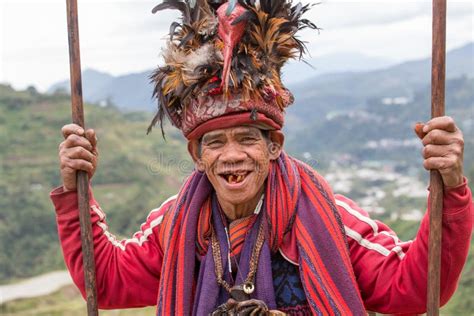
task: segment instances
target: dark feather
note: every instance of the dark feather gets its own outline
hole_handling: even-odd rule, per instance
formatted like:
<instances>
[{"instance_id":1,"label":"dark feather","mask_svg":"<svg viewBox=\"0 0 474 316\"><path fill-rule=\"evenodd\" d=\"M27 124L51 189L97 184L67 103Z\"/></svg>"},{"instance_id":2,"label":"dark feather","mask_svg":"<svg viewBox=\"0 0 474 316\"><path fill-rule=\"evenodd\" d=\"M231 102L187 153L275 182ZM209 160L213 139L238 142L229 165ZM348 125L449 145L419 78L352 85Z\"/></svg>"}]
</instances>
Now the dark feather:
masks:
<instances>
[{"instance_id":1,"label":"dark feather","mask_svg":"<svg viewBox=\"0 0 474 316\"><path fill-rule=\"evenodd\" d=\"M181 24L177 22L173 22L170 27L169 33L170 39L172 42L173 40L174 35L176 35L176 30L178 27L182 27L182 25Z\"/></svg>"},{"instance_id":2,"label":"dark feather","mask_svg":"<svg viewBox=\"0 0 474 316\"><path fill-rule=\"evenodd\" d=\"M190 2L191 13L192 19L191 23L193 23L197 21L201 18L201 11L204 7L208 7L209 5L207 1L208 0L189 0ZM194 2L194 6L193 7L191 1Z\"/></svg>"},{"instance_id":3,"label":"dark feather","mask_svg":"<svg viewBox=\"0 0 474 316\"><path fill-rule=\"evenodd\" d=\"M186 45L189 41L193 39L195 35L194 31L189 32L182 40L181 40L179 45L178 48L180 48Z\"/></svg>"},{"instance_id":4,"label":"dark feather","mask_svg":"<svg viewBox=\"0 0 474 316\"><path fill-rule=\"evenodd\" d=\"M243 69L249 68L253 65L250 64L252 63L251 60L250 56L242 54L238 56L238 60Z\"/></svg>"},{"instance_id":5,"label":"dark feather","mask_svg":"<svg viewBox=\"0 0 474 316\"><path fill-rule=\"evenodd\" d=\"M183 93L181 95L182 100L186 100L191 94L196 86L196 84L192 85L184 89Z\"/></svg>"},{"instance_id":6,"label":"dark feather","mask_svg":"<svg viewBox=\"0 0 474 316\"><path fill-rule=\"evenodd\" d=\"M300 22L300 27L298 29L300 30L305 28L309 28L320 31L321 29L317 27L314 23L307 19L301 19Z\"/></svg>"},{"instance_id":7,"label":"dark feather","mask_svg":"<svg viewBox=\"0 0 474 316\"><path fill-rule=\"evenodd\" d=\"M301 2L299 2L293 9L292 7L293 15L292 13L294 19L295 18L299 18L301 15L301 13L303 6Z\"/></svg>"},{"instance_id":8,"label":"dark feather","mask_svg":"<svg viewBox=\"0 0 474 316\"><path fill-rule=\"evenodd\" d=\"M255 7L255 2L257 1L253 0L239 0L239 3L243 6L247 8L251 7Z\"/></svg>"},{"instance_id":9,"label":"dark feather","mask_svg":"<svg viewBox=\"0 0 474 316\"><path fill-rule=\"evenodd\" d=\"M302 58L301 61L307 65L314 70L316 70L316 67L311 64L306 60Z\"/></svg>"},{"instance_id":10,"label":"dark feather","mask_svg":"<svg viewBox=\"0 0 474 316\"><path fill-rule=\"evenodd\" d=\"M156 125L159 121L161 122L163 121L163 117L161 109L161 107L158 112L158 114L157 112L152 120L152 121L149 125L147 129L147 135L149 135L152 131L153 127L157 126ZM163 128L162 129L162 134L163 138L165 138L165 134Z\"/></svg>"},{"instance_id":11,"label":"dark feather","mask_svg":"<svg viewBox=\"0 0 474 316\"><path fill-rule=\"evenodd\" d=\"M270 15L270 17L275 17L280 16L286 14L284 12L287 4L287 0L260 0L260 5L262 10L266 13Z\"/></svg>"},{"instance_id":12,"label":"dark feather","mask_svg":"<svg viewBox=\"0 0 474 316\"><path fill-rule=\"evenodd\" d=\"M244 21L248 21L252 19L254 17L254 13L250 11L247 11L245 12L234 20L231 24L232 25L236 25Z\"/></svg>"},{"instance_id":13,"label":"dark feather","mask_svg":"<svg viewBox=\"0 0 474 316\"><path fill-rule=\"evenodd\" d=\"M178 0L165 0L160 4L156 5L152 10L153 15L154 14L159 11L167 9L175 9L180 11L184 13L187 7L186 3L182 2Z\"/></svg>"},{"instance_id":14,"label":"dark feather","mask_svg":"<svg viewBox=\"0 0 474 316\"><path fill-rule=\"evenodd\" d=\"M185 22L190 22L191 17L190 16L190 9L187 3L183 2L179 0L165 0L160 4L156 6L152 9L152 13L154 14L159 11L167 9L173 9L181 11Z\"/></svg>"},{"instance_id":15,"label":"dark feather","mask_svg":"<svg viewBox=\"0 0 474 316\"><path fill-rule=\"evenodd\" d=\"M208 93L209 91L217 88L220 87L221 84L220 81L217 81L207 84L206 89Z\"/></svg>"},{"instance_id":16,"label":"dark feather","mask_svg":"<svg viewBox=\"0 0 474 316\"><path fill-rule=\"evenodd\" d=\"M272 0L260 0L260 6L262 10L266 13L270 13L272 5Z\"/></svg>"},{"instance_id":17,"label":"dark feather","mask_svg":"<svg viewBox=\"0 0 474 316\"><path fill-rule=\"evenodd\" d=\"M301 60L304 54L306 54L307 50L307 48L305 42L298 39L299 38L294 38L295 41L297 45L299 53L299 59Z\"/></svg>"},{"instance_id":18,"label":"dark feather","mask_svg":"<svg viewBox=\"0 0 474 316\"><path fill-rule=\"evenodd\" d=\"M244 78L244 74L242 70L240 68L236 68L238 69L235 69L235 73L237 82L237 85L240 86Z\"/></svg>"},{"instance_id":19,"label":"dark feather","mask_svg":"<svg viewBox=\"0 0 474 316\"><path fill-rule=\"evenodd\" d=\"M200 18L201 11L199 6L197 6L191 9L191 16L192 18L191 23L195 23L194 22L199 20Z\"/></svg>"},{"instance_id":20,"label":"dark feather","mask_svg":"<svg viewBox=\"0 0 474 316\"><path fill-rule=\"evenodd\" d=\"M252 80L257 88L258 86L259 88L261 81L261 74L257 73L256 72L253 76Z\"/></svg>"},{"instance_id":21,"label":"dark feather","mask_svg":"<svg viewBox=\"0 0 474 316\"><path fill-rule=\"evenodd\" d=\"M227 0L208 0L209 5L215 10L217 10L220 5L222 4Z\"/></svg>"},{"instance_id":22,"label":"dark feather","mask_svg":"<svg viewBox=\"0 0 474 316\"><path fill-rule=\"evenodd\" d=\"M210 75L212 71L212 65L208 65L210 64L206 65L200 65L195 68L194 71L204 75Z\"/></svg>"}]
</instances>

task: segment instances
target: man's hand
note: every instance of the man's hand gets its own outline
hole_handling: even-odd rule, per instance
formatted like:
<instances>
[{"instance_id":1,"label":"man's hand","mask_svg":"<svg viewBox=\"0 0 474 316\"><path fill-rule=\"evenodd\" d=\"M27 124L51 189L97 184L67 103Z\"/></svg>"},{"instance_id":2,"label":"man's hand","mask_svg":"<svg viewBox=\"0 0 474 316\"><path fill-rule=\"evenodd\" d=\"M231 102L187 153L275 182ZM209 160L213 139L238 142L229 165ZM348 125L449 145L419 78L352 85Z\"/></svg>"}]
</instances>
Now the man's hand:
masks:
<instances>
[{"instance_id":1,"label":"man's hand","mask_svg":"<svg viewBox=\"0 0 474 316\"><path fill-rule=\"evenodd\" d=\"M77 170L82 170L87 172L90 179L94 174L97 166L98 160L97 139L94 130L90 129L84 132L84 129L75 124L70 124L63 126L62 133L65 140L59 145L59 151L60 169L64 190L67 191L76 190L76 174Z\"/></svg>"},{"instance_id":2,"label":"man's hand","mask_svg":"<svg viewBox=\"0 0 474 316\"><path fill-rule=\"evenodd\" d=\"M424 168L428 170L438 170L442 177L445 188L455 187L463 183L463 161L464 141L462 133L451 117L446 116L433 119L426 123L417 123L415 127L415 131L422 141L424 147L422 153L424 160Z\"/></svg>"}]
</instances>

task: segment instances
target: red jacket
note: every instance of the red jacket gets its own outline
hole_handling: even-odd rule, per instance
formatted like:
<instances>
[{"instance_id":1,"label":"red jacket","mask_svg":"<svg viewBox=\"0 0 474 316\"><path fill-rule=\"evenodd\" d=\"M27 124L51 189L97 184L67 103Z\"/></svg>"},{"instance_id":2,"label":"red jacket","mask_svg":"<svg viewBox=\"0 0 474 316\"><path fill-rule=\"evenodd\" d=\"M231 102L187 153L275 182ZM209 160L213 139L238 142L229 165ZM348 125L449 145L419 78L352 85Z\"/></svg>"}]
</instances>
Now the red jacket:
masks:
<instances>
[{"instance_id":1,"label":"red jacket","mask_svg":"<svg viewBox=\"0 0 474 316\"><path fill-rule=\"evenodd\" d=\"M366 309L383 313L422 313L426 310L427 274L427 245L429 226L428 215L424 216L415 241L401 242L390 228L381 222L370 219L368 214L345 196L335 195L336 203L345 227L353 267ZM91 210L97 278L97 286L99 307L103 309L129 308L155 305L163 259L163 253L160 244L160 224L169 207L173 204L175 197L171 197L158 208L151 211L141 229L129 239L119 240L108 231L104 213L91 194ZM444 193L441 278L441 303L445 304L454 293L463 266L467 258L473 224L473 205L471 193L466 183ZM77 192L63 192L61 187L51 192L51 197L56 209L59 236L66 264L75 283L84 295L84 282L77 200ZM291 262L294 256L290 240L281 250L283 256Z\"/></svg>"}]
</instances>

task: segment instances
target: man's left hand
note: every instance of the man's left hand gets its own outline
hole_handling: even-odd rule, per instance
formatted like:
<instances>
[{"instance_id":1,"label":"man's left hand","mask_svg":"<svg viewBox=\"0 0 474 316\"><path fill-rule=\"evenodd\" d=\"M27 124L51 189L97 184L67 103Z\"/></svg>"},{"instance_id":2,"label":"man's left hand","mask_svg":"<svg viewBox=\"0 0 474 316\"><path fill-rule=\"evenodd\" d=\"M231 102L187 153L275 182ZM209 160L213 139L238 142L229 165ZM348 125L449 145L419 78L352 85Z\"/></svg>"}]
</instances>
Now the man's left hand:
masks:
<instances>
[{"instance_id":1,"label":"man's left hand","mask_svg":"<svg viewBox=\"0 0 474 316\"><path fill-rule=\"evenodd\" d=\"M438 170L442 177L445 188L455 187L463 183L463 162L464 140L462 132L456 125L454 121L451 117L445 116L435 118L426 123L417 123L415 127L415 131L422 141L424 147L422 153L424 160L423 165L426 170Z\"/></svg>"}]
</instances>

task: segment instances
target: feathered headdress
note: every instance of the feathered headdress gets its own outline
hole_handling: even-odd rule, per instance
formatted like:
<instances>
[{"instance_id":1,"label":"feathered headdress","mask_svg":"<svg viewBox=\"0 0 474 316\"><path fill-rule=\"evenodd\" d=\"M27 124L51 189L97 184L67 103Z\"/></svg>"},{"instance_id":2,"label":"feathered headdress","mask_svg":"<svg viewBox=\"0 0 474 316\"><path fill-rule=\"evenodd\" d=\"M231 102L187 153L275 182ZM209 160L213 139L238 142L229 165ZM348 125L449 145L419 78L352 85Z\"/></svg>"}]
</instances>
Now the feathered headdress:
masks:
<instances>
[{"instance_id":1,"label":"feathered headdress","mask_svg":"<svg viewBox=\"0 0 474 316\"><path fill-rule=\"evenodd\" d=\"M165 116L189 138L198 137L207 130L194 131L203 123L232 113L241 115L245 112L250 112L252 120L272 128L281 128L283 124L283 112L293 101L292 95L283 85L280 78L281 67L291 58L301 58L306 50L305 44L295 36L299 30L306 28L317 29L316 25L301 16L310 9L310 5L297 4L293 5L291 0L165 0L153 9L153 13L166 9L175 9L182 12L182 21L171 23L168 43L163 52L165 65L157 68L151 77L154 87L154 96L158 101L158 112L150 125L148 133L158 121L162 125Z\"/></svg>"}]
</instances>

